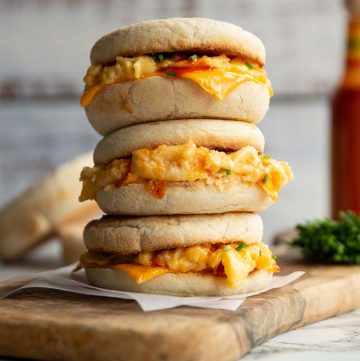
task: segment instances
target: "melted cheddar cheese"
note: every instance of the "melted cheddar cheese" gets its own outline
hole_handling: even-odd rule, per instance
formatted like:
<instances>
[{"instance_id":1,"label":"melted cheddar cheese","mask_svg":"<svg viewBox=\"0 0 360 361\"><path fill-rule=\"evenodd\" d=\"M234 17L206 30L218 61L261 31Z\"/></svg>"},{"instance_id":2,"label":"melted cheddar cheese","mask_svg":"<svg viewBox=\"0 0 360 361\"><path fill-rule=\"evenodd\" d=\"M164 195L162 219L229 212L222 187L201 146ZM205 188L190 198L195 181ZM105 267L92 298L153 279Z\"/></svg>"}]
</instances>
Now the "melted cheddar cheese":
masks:
<instances>
[{"instance_id":1,"label":"melted cheddar cheese","mask_svg":"<svg viewBox=\"0 0 360 361\"><path fill-rule=\"evenodd\" d=\"M193 80L206 91L221 100L239 85L246 81L251 81L264 86L268 89L271 95L273 94L270 82L267 77L265 70L257 65L247 62L238 57L231 59L225 55L215 56L195 56L187 58L182 55L174 54L169 58L163 58L147 56L148 55L128 58L122 57L117 57L114 65L106 66L99 64L90 66L84 78L85 88L83 95L80 102L82 106L86 106L90 104L96 95L104 86L120 82L132 80L137 80L153 76L168 76L185 78Z\"/></svg>"},{"instance_id":2,"label":"melted cheddar cheese","mask_svg":"<svg viewBox=\"0 0 360 361\"><path fill-rule=\"evenodd\" d=\"M125 273L134 281L139 284L143 283L163 274L170 272L170 270L162 267L145 266L133 264L118 264L112 266L113 269L117 269Z\"/></svg>"},{"instance_id":3,"label":"melted cheddar cheese","mask_svg":"<svg viewBox=\"0 0 360 361\"><path fill-rule=\"evenodd\" d=\"M91 168L86 166L82 171L80 179L83 183L82 193L79 200L95 199L97 191L102 190L108 191L118 186L123 186L133 183L164 182L188 182L202 180L220 185L238 180L251 184L258 184L275 200L280 189L294 177L288 163L272 159L268 156L258 152L255 148L248 146L244 147L237 151L230 153L214 150L195 145L192 140L182 145L161 145L154 149L140 149L133 152L131 159L116 159L106 165L99 165Z\"/></svg>"},{"instance_id":4,"label":"melted cheddar cheese","mask_svg":"<svg viewBox=\"0 0 360 361\"><path fill-rule=\"evenodd\" d=\"M121 270L129 276L136 283L142 283L168 272L177 273L200 272L225 277L227 286L231 288L237 288L244 282L250 273L255 270L266 270L270 272L279 272L279 268L276 264L276 261L272 258L272 254L267 245L261 242L255 244L247 245L243 243L219 244L206 244L160 251L148 252L143 252L133 256L125 263L119 262L112 256L99 254L88 252L81 257L81 264L86 267L108 267Z\"/></svg>"}]
</instances>

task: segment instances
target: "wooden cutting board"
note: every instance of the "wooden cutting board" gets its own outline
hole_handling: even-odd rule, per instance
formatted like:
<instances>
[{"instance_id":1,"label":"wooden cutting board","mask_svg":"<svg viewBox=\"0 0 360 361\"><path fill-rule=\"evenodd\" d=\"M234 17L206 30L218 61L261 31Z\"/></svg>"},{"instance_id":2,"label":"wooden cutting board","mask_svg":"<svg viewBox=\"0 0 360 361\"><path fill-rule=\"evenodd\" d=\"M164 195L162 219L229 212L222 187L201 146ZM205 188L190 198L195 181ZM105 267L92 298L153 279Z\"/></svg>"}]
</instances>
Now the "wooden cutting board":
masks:
<instances>
[{"instance_id":1,"label":"wooden cutting board","mask_svg":"<svg viewBox=\"0 0 360 361\"><path fill-rule=\"evenodd\" d=\"M245 354L253 347L262 343L270 338L293 329L360 307L360 266L315 266L288 259L279 259L283 275L296 270L305 270L306 274L290 285L247 299L236 312L186 307L146 313L142 312L135 302L116 299L84 296L49 290L26 290L0 301L0 354L14 356L50 360L66 360L87 361L91 360L162 361L178 360L185 361L207 361L236 360ZM10 283L0 283L0 288L9 287Z\"/></svg>"}]
</instances>

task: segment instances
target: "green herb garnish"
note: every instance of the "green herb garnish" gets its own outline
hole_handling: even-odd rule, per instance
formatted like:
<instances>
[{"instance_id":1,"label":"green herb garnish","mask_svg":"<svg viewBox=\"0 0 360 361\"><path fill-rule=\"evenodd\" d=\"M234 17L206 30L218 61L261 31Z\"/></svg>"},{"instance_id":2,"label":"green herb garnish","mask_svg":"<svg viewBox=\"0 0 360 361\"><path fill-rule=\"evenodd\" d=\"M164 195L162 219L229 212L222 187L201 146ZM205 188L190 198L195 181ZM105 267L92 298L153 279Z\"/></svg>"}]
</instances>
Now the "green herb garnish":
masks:
<instances>
[{"instance_id":1,"label":"green herb garnish","mask_svg":"<svg viewBox=\"0 0 360 361\"><path fill-rule=\"evenodd\" d=\"M259 256L262 256L262 250L259 250Z\"/></svg>"},{"instance_id":2,"label":"green herb garnish","mask_svg":"<svg viewBox=\"0 0 360 361\"><path fill-rule=\"evenodd\" d=\"M226 168L222 168L219 170L225 172L227 176L231 175L231 169Z\"/></svg>"},{"instance_id":3,"label":"green herb garnish","mask_svg":"<svg viewBox=\"0 0 360 361\"><path fill-rule=\"evenodd\" d=\"M269 179L269 174L265 174L265 175L263 179L263 183L266 183Z\"/></svg>"},{"instance_id":4,"label":"green herb garnish","mask_svg":"<svg viewBox=\"0 0 360 361\"><path fill-rule=\"evenodd\" d=\"M276 260L278 257L279 256L274 255L273 254L272 259Z\"/></svg>"},{"instance_id":5,"label":"green herb garnish","mask_svg":"<svg viewBox=\"0 0 360 361\"><path fill-rule=\"evenodd\" d=\"M258 154L259 156L264 158L267 159L271 159L271 157L269 155L259 151Z\"/></svg>"},{"instance_id":6,"label":"green herb garnish","mask_svg":"<svg viewBox=\"0 0 360 361\"><path fill-rule=\"evenodd\" d=\"M245 66L246 65L248 69L252 70L256 67L251 63L249 62L245 62Z\"/></svg>"},{"instance_id":7,"label":"green herb garnish","mask_svg":"<svg viewBox=\"0 0 360 361\"><path fill-rule=\"evenodd\" d=\"M156 54L152 56L155 61L159 61L160 62L164 60L165 58L166 57L162 54Z\"/></svg>"},{"instance_id":8,"label":"green herb garnish","mask_svg":"<svg viewBox=\"0 0 360 361\"><path fill-rule=\"evenodd\" d=\"M188 57L188 59L192 61L193 62L195 62L197 60L198 56L194 54L194 55Z\"/></svg>"},{"instance_id":9,"label":"green herb garnish","mask_svg":"<svg viewBox=\"0 0 360 361\"><path fill-rule=\"evenodd\" d=\"M226 245L221 249L225 251L229 251L233 248L229 245Z\"/></svg>"},{"instance_id":10,"label":"green herb garnish","mask_svg":"<svg viewBox=\"0 0 360 361\"><path fill-rule=\"evenodd\" d=\"M239 252L240 251L244 248L246 248L246 244L245 243L241 243L234 249Z\"/></svg>"},{"instance_id":11,"label":"green herb garnish","mask_svg":"<svg viewBox=\"0 0 360 361\"><path fill-rule=\"evenodd\" d=\"M174 72L166 72L166 75L171 76L176 76L176 73Z\"/></svg>"},{"instance_id":12,"label":"green herb garnish","mask_svg":"<svg viewBox=\"0 0 360 361\"><path fill-rule=\"evenodd\" d=\"M262 157L265 159L271 159L271 157L270 156L266 154L262 154Z\"/></svg>"},{"instance_id":13,"label":"green herb garnish","mask_svg":"<svg viewBox=\"0 0 360 361\"><path fill-rule=\"evenodd\" d=\"M323 220L314 220L301 225L297 225L298 237L291 243L295 246L300 247L304 255L308 258L315 261L334 263L356 264L360 264L360 217L351 211L339 213L339 222L334 221L327 218Z\"/></svg>"}]
</instances>

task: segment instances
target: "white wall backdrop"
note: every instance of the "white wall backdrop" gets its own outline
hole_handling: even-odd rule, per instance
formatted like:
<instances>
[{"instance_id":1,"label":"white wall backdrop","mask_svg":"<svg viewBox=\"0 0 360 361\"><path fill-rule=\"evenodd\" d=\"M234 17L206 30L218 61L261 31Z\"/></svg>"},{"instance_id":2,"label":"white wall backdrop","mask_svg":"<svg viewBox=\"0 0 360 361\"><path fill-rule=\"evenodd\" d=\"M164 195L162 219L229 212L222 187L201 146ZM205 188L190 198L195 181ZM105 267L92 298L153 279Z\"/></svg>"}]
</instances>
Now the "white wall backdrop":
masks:
<instances>
[{"instance_id":1,"label":"white wall backdrop","mask_svg":"<svg viewBox=\"0 0 360 361\"><path fill-rule=\"evenodd\" d=\"M344 36L345 16L341 0L116 0L0 0L0 97L78 95L82 88L82 77L89 63L88 56L90 47L96 39L105 33L127 24L153 18L184 16L195 16L208 17L233 22L258 35L266 43L268 58L267 69L277 95L290 95L327 94L332 88L338 78L342 65L342 53Z\"/></svg>"},{"instance_id":2,"label":"white wall backdrop","mask_svg":"<svg viewBox=\"0 0 360 361\"><path fill-rule=\"evenodd\" d=\"M281 192L278 202L263 214L265 225L265 235L268 240L273 234L308 218L321 217L328 213L329 194L328 147L329 112L328 98L341 73L346 22L346 16L341 0L101 0L0 0L0 206L62 162L82 152L92 149L100 137L92 130L78 102L82 87L82 77L89 63L89 51L95 40L105 33L130 23L152 18L182 16L194 16L211 17L236 23L258 35L265 42L268 57L267 69L275 90L269 113L260 125L266 137L266 151L278 159L288 160L295 173L295 180Z\"/></svg>"}]
</instances>

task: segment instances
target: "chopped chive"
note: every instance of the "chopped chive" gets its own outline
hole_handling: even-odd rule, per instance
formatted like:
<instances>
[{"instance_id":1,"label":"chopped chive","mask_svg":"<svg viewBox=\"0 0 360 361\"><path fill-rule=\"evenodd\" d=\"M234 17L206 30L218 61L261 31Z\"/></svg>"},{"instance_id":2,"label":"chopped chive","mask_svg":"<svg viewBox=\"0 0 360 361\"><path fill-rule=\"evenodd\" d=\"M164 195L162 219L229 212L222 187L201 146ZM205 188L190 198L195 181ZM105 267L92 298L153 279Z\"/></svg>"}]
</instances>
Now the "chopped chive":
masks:
<instances>
[{"instance_id":1,"label":"chopped chive","mask_svg":"<svg viewBox=\"0 0 360 361\"><path fill-rule=\"evenodd\" d=\"M265 174L265 175L263 179L263 183L266 183L269 179L269 174Z\"/></svg>"},{"instance_id":2,"label":"chopped chive","mask_svg":"<svg viewBox=\"0 0 360 361\"><path fill-rule=\"evenodd\" d=\"M192 61L193 62L195 62L197 59L198 58L197 55L194 54L194 55L188 57L188 59Z\"/></svg>"},{"instance_id":3,"label":"chopped chive","mask_svg":"<svg viewBox=\"0 0 360 361\"><path fill-rule=\"evenodd\" d=\"M171 76L176 76L176 73L174 72L167 72L166 75Z\"/></svg>"},{"instance_id":4,"label":"chopped chive","mask_svg":"<svg viewBox=\"0 0 360 361\"><path fill-rule=\"evenodd\" d=\"M245 65L249 68L247 69L253 70L255 68L253 64L249 62L245 62Z\"/></svg>"},{"instance_id":5,"label":"chopped chive","mask_svg":"<svg viewBox=\"0 0 360 361\"><path fill-rule=\"evenodd\" d=\"M241 243L234 249L239 252L240 251L244 248L246 248L246 244L245 243Z\"/></svg>"},{"instance_id":6,"label":"chopped chive","mask_svg":"<svg viewBox=\"0 0 360 361\"><path fill-rule=\"evenodd\" d=\"M258 154L259 156L264 158L265 159L271 159L270 155L264 153L259 151Z\"/></svg>"},{"instance_id":7,"label":"chopped chive","mask_svg":"<svg viewBox=\"0 0 360 361\"><path fill-rule=\"evenodd\" d=\"M233 248L229 245L226 245L221 249L225 251L229 251Z\"/></svg>"},{"instance_id":8,"label":"chopped chive","mask_svg":"<svg viewBox=\"0 0 360 361\"><path fill-rule=\"evenodd\" d=\"M273 254L272 259L276 260L278 257L279 256L274 255Z\"/></svg>"},{"instance_id":9,"label":"chopped chive","mask_svg":"<svg viewBox=\"0 0 360 361\"><path fill-rule=\"evenodd\" d=\"M152 56L155 61L163 61L165 58L166 57L162 54L156 54Z\"/></svg>"},{"instance_id":10,"label":"chopped chive","mask_svg":"<svg viewBox=\"0 0 360 361\"><path fill-rule=\"evenodd\" d=\"M262 256L262 250L259 250L259 256Z\"/></svg>"},{"instance_id":11,"label":"chopped chive","mask_svg":"<svg viewBox=\"0 0 360 361\"><path fill-rule=\"evenodd\" d=\"M231 169L225 168L221 168L220 170L226 173L227 176L231 175Z\"/></svg>"}]
</instances>

